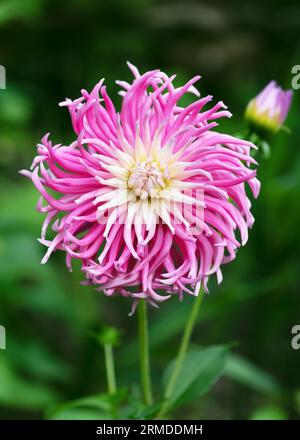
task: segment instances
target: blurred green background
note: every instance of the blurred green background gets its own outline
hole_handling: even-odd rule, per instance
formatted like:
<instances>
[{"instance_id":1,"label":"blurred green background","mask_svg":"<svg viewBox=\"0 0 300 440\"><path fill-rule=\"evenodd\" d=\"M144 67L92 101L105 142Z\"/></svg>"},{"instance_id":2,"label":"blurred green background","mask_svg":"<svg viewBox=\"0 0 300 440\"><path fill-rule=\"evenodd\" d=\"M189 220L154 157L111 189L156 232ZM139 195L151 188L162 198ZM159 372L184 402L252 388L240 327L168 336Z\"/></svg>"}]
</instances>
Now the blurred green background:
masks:
<instances>
[{"instance_id":1,"label":"blurred green background","mask_svg":"<svg viewBox=\"0 0 300 440\"><path fill-rule=\"evenodd\" d=\"M0 324L6 327L7 350L0 350L0 419L47 418L47 410L58 403L105 391L106 381L102 349L90 335L91 331L100 331L104 324L115 325L122 333L121 343L116 350L116 366L119 384L138 394L137 317L129 318L130 300L107 298L88 287L80 286L81 274L78 270L71 274L65 268L63 255L55 253L46 266L39 265L45 249L36 240L40 232L43 217L34 210L38 195L30 182L18 175L18 170L29 167L36 150L34 145L50 130L54 141L69 143L73 138L68 112L56 105L66 97L77 98L81 88L90 89L101 77L105 77L110 95L119 103L114 79L130 79L125 63L128 59L143 71L158 67L170 74L176 72L178 84L199 73L203 78L199 84L202 95L210 93L227 104L235 116L229 121L224 121L221 130L234 132L243 129L243 112L248 101L272 78L286 88L290 87L292 66L300 63L300 5L298 1L195 1L120 0L116 1L80 0L0 0L0 64L6 67L7 89L0 92ZM225 366L225 374L209 393L180 408L173 417L213 419L265 418L298 419L300 414L300 352L291 348L291 328L300 322L299 270L300 266L300 158L299 91L295 91L292 108L287 122L292 134L282 132L273 140L271 160L260 162L259 177L263 183L260 198L252 206L256 220L247 246L239 251L238 258L223 269L224 281L218 289L214 280L210 281L210 295L206 297L193 341L201 346L235 342ZM175 353L191 302L188 297L181 305L175 298L150 312L150 331L154 390L158 394L163 370Z\"/></svg>"}]
</instances>

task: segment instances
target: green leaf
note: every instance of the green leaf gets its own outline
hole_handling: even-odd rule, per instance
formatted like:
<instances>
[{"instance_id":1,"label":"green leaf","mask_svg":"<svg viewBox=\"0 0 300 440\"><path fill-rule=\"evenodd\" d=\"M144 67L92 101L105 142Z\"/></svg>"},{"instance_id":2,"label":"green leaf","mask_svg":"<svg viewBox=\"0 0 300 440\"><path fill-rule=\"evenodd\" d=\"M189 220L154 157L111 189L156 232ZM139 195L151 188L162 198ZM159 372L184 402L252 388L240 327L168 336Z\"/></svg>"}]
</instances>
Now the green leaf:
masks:
<instances>
[{"instance_id":1,"label":"green leaf","mask_svg":"<svg viewBox=\"0 0 300 440\"><path fill-rule=\"evenodd\" d=\"M163 402L164 401L159 401L152 405L147 407L144 407L142 410L135 414L134 419L145 420L153 420L158 413L162 406Z\"/></svg>"},{"instance_id":2,"label":"green leaf","mask_svg":"<svg viewBox=\"0 0 300 440\"><path fill-rule=\"evenodd\" d=\"M262 151L265 159L269 159L271 155L271 149L270 144L266 141L262 141L261 144Z\"/></svg>"},{"instance_id":3,"label":"green leaf","mask_svg":"<svg viewBox=\"0 0 300 440\"><path fill-rule=\"evenodd\" d=\"M113 418L109 412L103 412L98 410L94 408L66 408L60 412L57 413L50 419L55 420L110 420Z\"/></svg>"},{"instance_id":4,"label":"green leaf","mask_svg":"<svg viewBox=\"0 0 300 440\"><path fill-rule=\"evenodd\" d=\"M277 406L271 405L266 405L255 409L255 410L249 418L251 420L284 420L288 419L286 414L282 409Z\"/></svg>"},{"instance_id":5,"label":"green leaf","mask_svg":"<svg viewBox=\"0 0 300 440\"><path fill-rule=\"evenodd\" d=\"M72 417L87 419L89 418L94 419L99 419L103 418L108 419L112 419L115 412L120 404L123 402L127 395L127 389L121 389L113 395L106 393L98 394L85 397L57 405L49 410L46 414L46 418L55 420L60 419L75 419Z\"/></svg>"},{"instance_id":6,"label":"green leaf","mask_svg":"<svg viewBox=\"0 0 300 440\"><path fill-rule=\"evenodd\" d=\"M47 347L35 341L21 342L16 340L11 337L10 339L8 356L12 359L19 369L35 377L45 380L53 380L61 382L69 382L72 378L72 367L49 351Z\"/></svg>"},{"instance_id":7,"label":"green leaf","mask_svg":"<svg viewBox=\"0 0 300 440\"><path fill-rule=\"evenodd\" d=\"M35 409L42 409L58 400L58 397L55 392L43 385L23 379L13 367L6 357L1 352L0 361L0 403L14 408Z\"/></svg>"},{"instance_id":8,"label":"green leaf","mask_svg":"<svg viewBox=\"0 0 300 440\"><path fill-rule=\"evenodd\" d=\"M159 401L149 406L145 405L143 401L140 400L140 398L136 398L133 394L128 397L128 405L121 409L120 416L122 419L137 420L144 420L151 419L153 420L158 413L162 406L165 401Z\"/></svg>"},{"instance_id":9,"label":"green leaf","mask_svg":"<svg viewBox=\"0 0 300 440\"><path fill-rule=\"evenodd\" d=\"M195 348L187 353L184 363L170 399L170 408L177 406L204 394L211 388L222 375L224 371L226 358L227 358L229 348L225 345L220 345L203 348ZM164 379L164 383L167 383L169 377L174 366L174 360L167 369Z\"/></svg>"},{"instance_id":10,"label":"green leaf","mask_svg":"<svg viewBox=\"0 0 300 440\"><path fill-rule=\"evenodd\" d=\"M25 2L21 0L2 0L0 7L0 25L4 24L12 20L20 18L24 20L25 19L31 19L41 12L44 0L32 0Z\"/></svg>"},{"instance_id":11,"label":"green leaf","mask_svg":"<svg viewBox=\"0 0 300 440\"><path fill-rule=\"evenodd\" d=\"M231 354L227 359L225 369L225 374L230 378L259 392L270 395L275 395L279 394L281 389L280 386L272 376L266 372L257 367L247 360L235 354Z\"/></svg>"}]
</instances>

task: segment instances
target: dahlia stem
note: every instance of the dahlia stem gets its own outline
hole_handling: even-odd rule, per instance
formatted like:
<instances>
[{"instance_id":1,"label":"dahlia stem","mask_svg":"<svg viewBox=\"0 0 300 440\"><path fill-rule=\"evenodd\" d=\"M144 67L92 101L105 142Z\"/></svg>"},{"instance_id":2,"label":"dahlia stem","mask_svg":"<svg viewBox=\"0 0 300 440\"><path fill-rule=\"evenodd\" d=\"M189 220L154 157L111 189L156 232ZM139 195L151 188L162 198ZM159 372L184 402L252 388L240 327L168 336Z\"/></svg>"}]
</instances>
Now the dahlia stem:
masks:
<instances>
[{"instance_id":1,"label":"dahlia stem","mask_svg":"<svg viewBox=\"0 0 300 440\"><path fill-rule=\"evenodd\" d=\"M191 312L187 321L176 358L174 367L167 383L164 395L165 400L158 414L157 418L161 418L165 415L169 408L169 400L173 393L175 387L185 359L188 349L189 344L191 337L197 318L204 295L204 290L200 288L198 295L195 299L192 307Z\"/></svg>"},{"instance_id":2,"label":"dahlia stem","mask_svg":"<svg viewBox=\"0 0 300 440\"><path fill-rule=\"evenodd\" d=\"M113 348L112 344L108 343L105 343L104 346L105 361L106 369L107 381L109 394L115 394L117 390L116 379L115 374L114 359L113 352Z\"/></svg>"},{"instance_id":3,"label":"dahlia stem","mask_svg":"<svg viewBox=\"0 0 300 440\"><path fill-rule=\"evenodd\" d=\"M153 403L152 392L151 380L150 369L149 346L148 326L147 311L147 302L144 300L140 300L138 307L138 314L139 336L140 364L142 389L143 393L143 398L146 405L150 405Z\"/></svg>"}]
</instances>

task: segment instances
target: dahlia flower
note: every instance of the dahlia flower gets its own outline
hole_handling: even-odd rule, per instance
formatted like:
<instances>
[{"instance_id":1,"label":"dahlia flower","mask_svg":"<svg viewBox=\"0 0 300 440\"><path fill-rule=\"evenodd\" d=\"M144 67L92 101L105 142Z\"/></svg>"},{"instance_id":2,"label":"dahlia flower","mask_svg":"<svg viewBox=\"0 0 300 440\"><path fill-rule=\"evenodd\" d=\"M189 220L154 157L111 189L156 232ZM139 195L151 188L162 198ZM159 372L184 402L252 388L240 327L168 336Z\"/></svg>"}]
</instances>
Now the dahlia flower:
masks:
<instances>
[{"instance_id":1,"label":"dahlia flower","mask_svg":"<svg viewBox=\"0 0 300 440\"><path fill-rule=\"evenodd\" d=\"M39 241L48 248L41 263L46 263L52 251L63 250L66 254L66 265L71 270L71 259L80 259L86 278L85 284L91 284L109 296L118 294L138 299L146 299L154 305L176 294L181 300L184 294L197 295L202 283L206 292L209 275L216 274L218 281L222 280L221 265L234 259L237 248L247 242L248 230L254 220L250 210L251 204L246 193L245 183L249 185L255 198L259 191L259 183L251 166L256 163L250 154L252 143L212 130L218 125L216 119L232 116L221 101L204 111L205 106L212 100L212 96L201 97L194 85L200 77L196 76L180 88L173 85L174 76L169 77L157 69L141 75L135 66L127 63L134 77L132 84L122 81L116 82L121 88L122 103L120 112L116 111L102 80L89 92L82 90L82 96L74 100L67 99L59 105L69 108L75 137L71 145L52 144L48 134L43 137L30 171L22 171L34 184L41 195L36 209L46 215ZM191 104L182 108L180 100L187 92L199 97ZM55 234L53 239L45 238L49 225Z\"/></svg>"},{"instance_id":2,"label":"dahlia flower","mask_svg":"<svg viewBox=\"0 0 300 440\"><path fill-rule=\"evenodd\" d=\"M252 128L259 132L272 134L277 132L283 124L286 118L290 108L293 94L291 90L284 91L281 87L279 87L275 81L271 81L256 97L249 102L246 111L246 119Z\"/></svg>"}]
</instances>

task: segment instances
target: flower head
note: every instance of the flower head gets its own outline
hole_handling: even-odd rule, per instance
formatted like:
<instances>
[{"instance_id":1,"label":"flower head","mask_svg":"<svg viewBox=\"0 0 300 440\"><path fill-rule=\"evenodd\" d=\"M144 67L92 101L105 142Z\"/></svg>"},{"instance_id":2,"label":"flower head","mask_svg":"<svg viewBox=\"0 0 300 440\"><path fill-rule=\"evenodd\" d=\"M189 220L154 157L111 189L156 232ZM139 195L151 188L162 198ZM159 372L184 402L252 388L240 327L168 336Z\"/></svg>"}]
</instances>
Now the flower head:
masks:
<instances>
[{"instance_id":1,"label":"flower head","mask_svg":"<svg viewBox=\"0 0 300 440\"><path fill-rule=\"evenodd\" d=\"M200 98L185 108L178 102L185 93L199 94L193 85L200 77L195 77L179 88L173 85L174 76L170 77L157 69L141 75L135 67L128 64L134 76L133 83L117 82L123 88L120 93L123 98L121 110L117 112L101 80L90 93L83 89L81 97L73 101L67 98L61 105L69 108L76 139L68 146L53 145L47 133L38 146L38 154L34 160L31 171L21 172L32 179L41 196L37 209L46 214L40 242L49 248L41 262L45 263L52 252L59 249L66 252L66 263L71 271L71 259L80 259L88 282L107 295L119 294L136 298L145 298L152 303L162 301L176 293L181 299L184 293L197 294L202 282L206 291L208 277L216 272L219 283L222 278L220 265L234 259L236 249L247 241L248 231L254 220L250 212L251 204L246 194L245 183L248 183L255 197L259 191L259 183L249 165L257 163L250 155L251 143L213 130L218 118L231 116L222 102L204 110L212 96ZM50 225L55 234L52 240L46 239L46 230Z\"/></svg>"},{"instance_id":2,"label":"flower head","mask_svg":"<svg viewBox=\"0 0 300 440\"><path fill-rule=\"evenodd\" d=\"M249 102L246 111L246 119L251 126L260 133L272 134L277 132L283 124L286 118L290 108L292 99L292 91L290 90L285 91L277 85L276 81L271 81L256 97Z\"/></svg>"}]
</instances>

